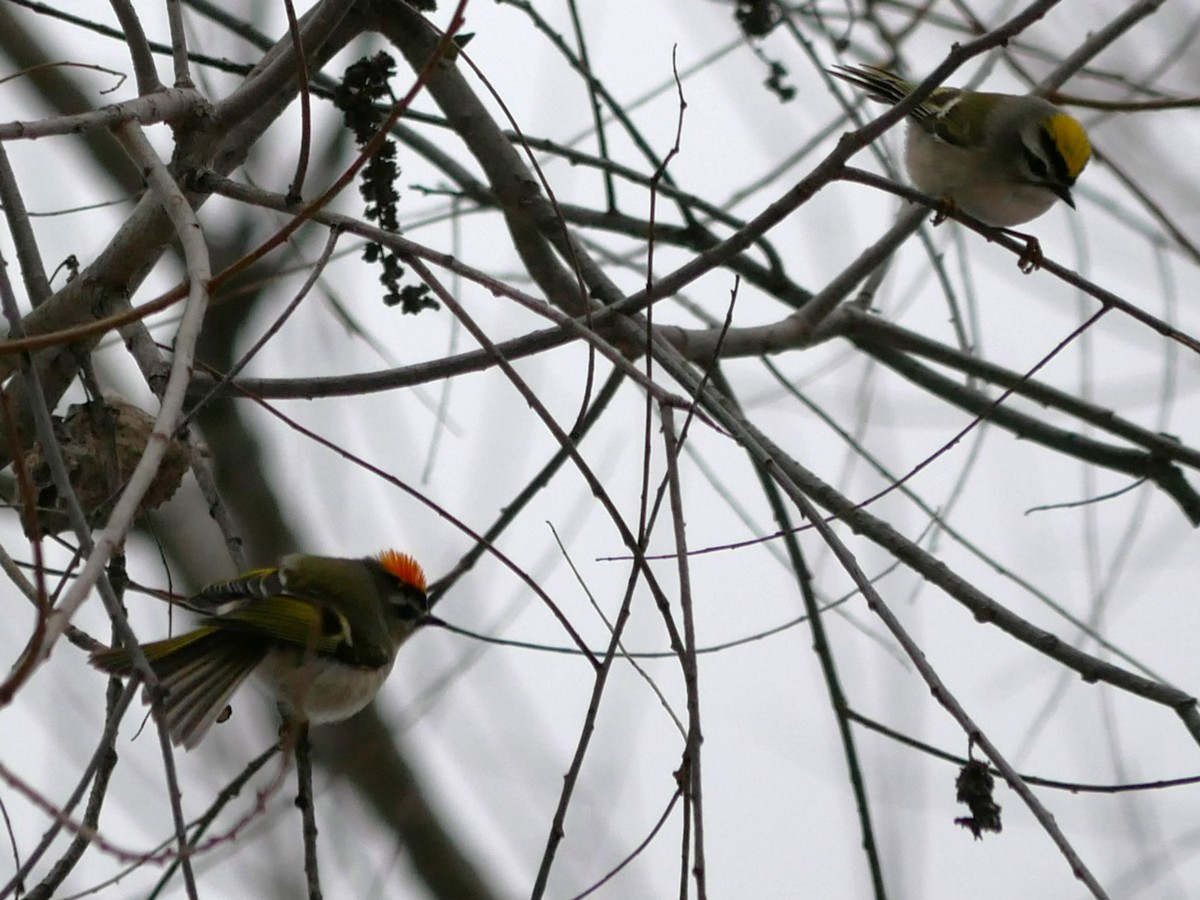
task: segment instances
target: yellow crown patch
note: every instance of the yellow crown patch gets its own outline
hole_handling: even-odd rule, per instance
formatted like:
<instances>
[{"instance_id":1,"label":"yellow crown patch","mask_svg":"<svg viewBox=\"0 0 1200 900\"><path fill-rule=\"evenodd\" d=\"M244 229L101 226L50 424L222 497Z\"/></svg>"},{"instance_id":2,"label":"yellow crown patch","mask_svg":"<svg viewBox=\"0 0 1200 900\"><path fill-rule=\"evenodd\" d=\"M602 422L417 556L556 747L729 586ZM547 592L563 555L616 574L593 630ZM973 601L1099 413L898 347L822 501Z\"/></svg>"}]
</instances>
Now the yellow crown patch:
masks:
<instances>
[{"instance_id":1,"label":"yellow crown patch","mask_svg":"<svg viewBox=\"0 0 1200 900\"><path fill-rule=\"evenodd\" d=\"M1080 174L1090 159L1091 149L1089 141L1083 128L1077 120L1064 113L1058 113L1051 116L1043 123L1043 127L1050 137L1062 157L1068 175L1072 181Z\"/></svg>"}]
</instances>

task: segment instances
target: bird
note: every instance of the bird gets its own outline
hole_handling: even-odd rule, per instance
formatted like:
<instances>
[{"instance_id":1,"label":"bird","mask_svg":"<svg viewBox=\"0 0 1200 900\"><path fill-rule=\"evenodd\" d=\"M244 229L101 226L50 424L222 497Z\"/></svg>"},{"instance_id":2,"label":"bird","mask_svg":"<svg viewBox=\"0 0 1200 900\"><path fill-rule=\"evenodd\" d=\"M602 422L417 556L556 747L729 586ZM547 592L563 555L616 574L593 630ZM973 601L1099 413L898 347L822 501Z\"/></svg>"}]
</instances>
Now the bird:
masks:
<instances>
[{"instance_id":1,"label":"bird","mask_svg":"<svg viewBox=\"0 0 1200 900\"><path fill-rule=\"evenodd\" d=\"M987 225L1001 228L1028 241L1033 237L1011 229L1046 213L1059 199L1074 209L1073 186L1093 155L1084 126L1058 107L1039 97L939 87L909 112L905 159L906 169L915 187ZM827 71L865 92L870 99L895 105L914 91L916 84L876 66L837 66Z\"/></svg>"},{"instance_id":2,"label":"bird","mask_svg":"<svg viewBox=\"0 0 1200 900\"><path fill-rule=\"evenodd\" d=\"M424 571L411 555L387 549L375 556L348 558L293 554L284 557L276 566L250 570L233 579L210 584L184 603L203 616L197 628L177 636L139 645L160 685L162 713L172 742L189 750L197 747L214 724L228 716L228 700L252 672L256 674L276 700L286 728L339 721L361 710L374 697L391 671L399 646L421 626L437 622L429 613ZM96 649L89 657L93 666L111 675L125 677L135 674L133 657L126 647Z\"/></svg>"}]
</instances>

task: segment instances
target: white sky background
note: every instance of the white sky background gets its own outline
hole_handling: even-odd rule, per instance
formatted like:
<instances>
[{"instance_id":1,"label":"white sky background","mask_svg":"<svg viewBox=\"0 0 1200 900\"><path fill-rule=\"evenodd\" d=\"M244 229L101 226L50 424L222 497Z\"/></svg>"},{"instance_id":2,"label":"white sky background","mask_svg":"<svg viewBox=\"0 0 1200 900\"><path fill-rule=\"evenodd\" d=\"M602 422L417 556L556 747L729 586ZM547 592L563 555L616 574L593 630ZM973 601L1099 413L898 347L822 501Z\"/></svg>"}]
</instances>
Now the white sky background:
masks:
<instances>
[{"instance_id":1,"label":"white sky background","mask_svg":"<svg viewBox=\"0 0 1200 900\"><path fill-rule=\"evenodd\" d=\"M1093 506L1028 513L1032 507L1100 496L1130 483L995 429L976 430L908 484L993 561L1043 591L1169 683L1195 690L1196 534L1170 498L1147 485ZM844 759L807 625L701 659L706 870L711 898L866 897L871 890ZM497 647L430 630L407 644L378 702L435 801L501 896L528 896L591 691L590 668L577 657ZM1079 783L1125 783L1191 775L1198 771L1196 746L1171 711L1080 678L973 618L943 593L900 568L876 584L949 687L1019 771ZM1079 182L1075 213L1060 205L1031 225L1048 256L1195 336L1198 268L1104 164L1111 157L1189 238L1200 234L1195 110L1141 114L1079 112L1099 153ZM359 398L277 404L290 416L402 479L481 532L555 450L555 442L498 370L455 378L432 471L423 483L443 383ZM890 896L916 898L1077 897L1085 892L1019 798L1000 784L1005 831L978 841L953 823L955 767L856 729ZM783 105L760 85L768 72L744 44L686 79L682 150L669 169L681 188L720 204L771 174L842 112L802 48L781 29L760 46L787 67L797 98ZM547 896L571 897L603 876L644 838L670 799L683 742L654 693L628 665L615 666ZM416 553L433 579L451 569L471 541L425 507L263 414L256 414L287 515L309 550L360 555L394 545ZM1112 897L1188 898L1200 891L1195 787L1118 796L1037 792ZM593 70L623 103L668 86L633 115L660 155L674 142L678 100L669 85L673 49L682 72L737 39L726 3L608 0L582 5ZM313 295L247 371L272 377L342 374L416 362L472 346L445 311L408 318L382 307L374 273L352 253L327 271L325 285L387 349L388 359L345 330L322 297ZM788 379L895 474L911 471L970 421L838 341L772 358ZM1197 356L1114 311L1043 369L1038 377L1193 446L1200 443ZM1097 307L1048 273L1022 275L1008 252L950 224L932 231L981 357L1025 372ZM567 466L499 543L555 600L593 647L604 647L608 633L557 548L553 525L598 604L614 616L628 572L619 535L578 474ZM65 643L0 717L0 762L56 801L64 797L101 731L104 681ZM592 128L584 88L517 10L478 0L468 8L469 51L526 133L564 143ZM824 617L848 699L857 712L958 755L967 741L857 596ZM801 615L801 601L780 547L773 543L693 558L691 566L701 647L755 634ZM816 290L889 227L898 202L859 185L832 184L768 235L795 282ZM1145 99L1121 86L1150 82L1167 96L1200 95L1199 4L1168 3L1094 61L1102 77L1073 79L1064 90L1107 100ZM689 543L695 548L737 542L774 529L755 476L731 439L695 422L683 466ZM750 418L798 460L852 498L865 499L887 483L753 359L726 364ZM326 897L418 896L403 849L390 843L347 789L317 783ZM298 895L304 880L290 783L240 838L198 862L203 896ZM536 597L504 567L487 558L439 604L438 615L475 631L559 647L570 641ZM156 740L129 717L101 831L124 847L148 848L171 834ZM266 703L245 690L231 720L179 761L185 810L193 815L272 738L276 723ZM637 522L644 396L627 384L582 451L630 522ZM31 210L50 211L113 198L88 183L86 162L64 138L5 144ZM953 345L948 305L916 240L905 245L873 304L888 321ZM1115 0L1066 0L1009 49L1038 78L1129 5ZM457 247L445 221L405 233L530 290L496 215L464 217ZM1097 648L1032 594L942 533L934 552L1010 609L1093 653ZM661 898L679 894L679 809L658 838L596 897ZM516 365L565 428L583 399L586 353L574 344ZM86 264L110 237L126 210L120 207L36 220L48 269L71 252ZM239 176L282 193L294 163L297 116L281 119ZM63 57L130 71L123 45L24 14ZM186 519L213 580L233 570L190 482L160 521L169 528ZM497 342L542 326L538 319L470 284L458 296ZM408 186L444 186L446 180L402 148L403 216L415 223L447 205ZM599 207L604 199L595 170L552 162L544 169L559 201ZM806 173L848 126L840 126L806 158L730 209L749 219ZM926 24L904 46L915 75L936 66L960 33ZM840 598L852 584L815 535L801 541L823 600ZM643 588L624 642L630 650L666 650L661 620ZM871 508L908 538L927 540L928 515L894 492ZM49 822L5 783L0 789L19 846L30 847ZM806 29L821 65L878 58L877 35L852 27L846 56ZM257 54L189 12L193 48L243 61ZM689 286L685 299L723 318L734 277L721 269ZM28 606L5 590L0 659L10 664L24 644ZM102 353L105 378L152 410L148 393L115 341ZM781 319L780 304L742 285L733 319L739 327ZM116 873L117 863L92 849L67 882L66 897ZM678 662L644 663L677 715L687 715ZM0 121L41 116L18 79L0 85ZM989 89L1025 90L1002 58L971 61L952 81L989 69ZM130 597L131 617L147 640L165 633L166 617L154 600ZM135 580L166 586L159 554L140 539L129 562ZM839 526L869 576L885 572L891 558ZM179 263L165 258L134 301L149 299L179 278ZM304 278L283 280L247 341L268 326ZM158 873L141 869L101 896L140 897ZM135 96L133 79L108 96L111 78L92 75L97 106ZM29 548L12 516L0 521L5 549L25 560ZM1020 7L974 1L969 8L990 28ZM642 171L647 165L615 128L611 155ZM150 38L168 38L157 4L138 4ZM631 292L645 282L644 257L636 253L618 282ZM108 627L94 599L77 622L102 638ZM326 235L312 227L292 247L313 261ZM622 187L622 210L645 217L646 192ZM226 204L214 199L199 214L204 227L219 233ZM282 33L282 10L255 3L265 33ZM61 0L57 7L108 22L107 7ZM659 246L655 271L672 270L691 253ZM563 33L570 33L563 3L534 4ZM661 303L657 320L696 326L680 305ZM198 86L220 98L235 80L206 73ZM664 472L657 419L652 426L654 484ZM1078 424L1015 400L1012 405L1078 431ZM671 560L654 564L663 583L677 589ZM337 209L358 213L358 193L347 189ZM933 3L936 14L960 23L956 4ZM664 517L651 550L672 546ZM628 240L598 236L618 253L636 249ZM402 94L411 74L401 59L394 85ZM847 5L825 4L821 13L838 22ZM13 859L0 840L0 881ZM169 153L169 133L158 127L151 138ZM260 214L261 235L284 219ZM471 164L448 131L445 148ZM16 276L8 230L0 245ZM749 511L750 529L724 494ZM852 164L878 169L868 151ZM358 52L326 70L335 77ZM894 153L899 128L882 141Z\"/></svg>"}]
</instances>

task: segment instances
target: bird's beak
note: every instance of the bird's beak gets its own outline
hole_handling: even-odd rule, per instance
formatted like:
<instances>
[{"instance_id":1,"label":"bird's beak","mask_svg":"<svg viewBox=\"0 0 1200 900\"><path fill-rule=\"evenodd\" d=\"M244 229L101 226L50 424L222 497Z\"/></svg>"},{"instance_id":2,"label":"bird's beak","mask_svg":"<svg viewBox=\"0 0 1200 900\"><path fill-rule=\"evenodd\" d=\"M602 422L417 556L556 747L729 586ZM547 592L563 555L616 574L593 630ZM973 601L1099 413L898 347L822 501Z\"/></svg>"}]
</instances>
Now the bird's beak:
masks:
<instances>
[{"instance_id":1,"label":"bird's beak","mask_svg":"<svg viewBox=\"0 0 1200 900\"><path fill-rule=\"evenodd\" d=\"M1074 209L1076 206L1071 193L1070 188L1064 185L1056 185L1051 187L1052 191L1069 206Z\"/></svg>"}]
</instances>

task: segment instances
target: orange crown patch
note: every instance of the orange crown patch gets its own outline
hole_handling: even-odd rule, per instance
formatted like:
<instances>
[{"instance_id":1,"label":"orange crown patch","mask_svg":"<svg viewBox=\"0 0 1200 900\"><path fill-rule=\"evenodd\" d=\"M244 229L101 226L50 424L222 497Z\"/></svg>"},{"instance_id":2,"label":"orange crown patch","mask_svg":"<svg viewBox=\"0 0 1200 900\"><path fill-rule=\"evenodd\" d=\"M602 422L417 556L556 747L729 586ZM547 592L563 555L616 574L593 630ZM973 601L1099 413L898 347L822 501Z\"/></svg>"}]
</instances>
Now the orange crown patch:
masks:
<instances>
[{"instance_id":1,"label":"orange crown patch","mask_svg":"<svg viewBox=\"0 0 1200 900\"><path fill-rule=\"evenodd\" d=\"M401 582L416 588L423 593L426 591L426 577L421 566L412 556L391 549L381 552L376 559L386 571Z\"/></svg>"}]
</instances>

